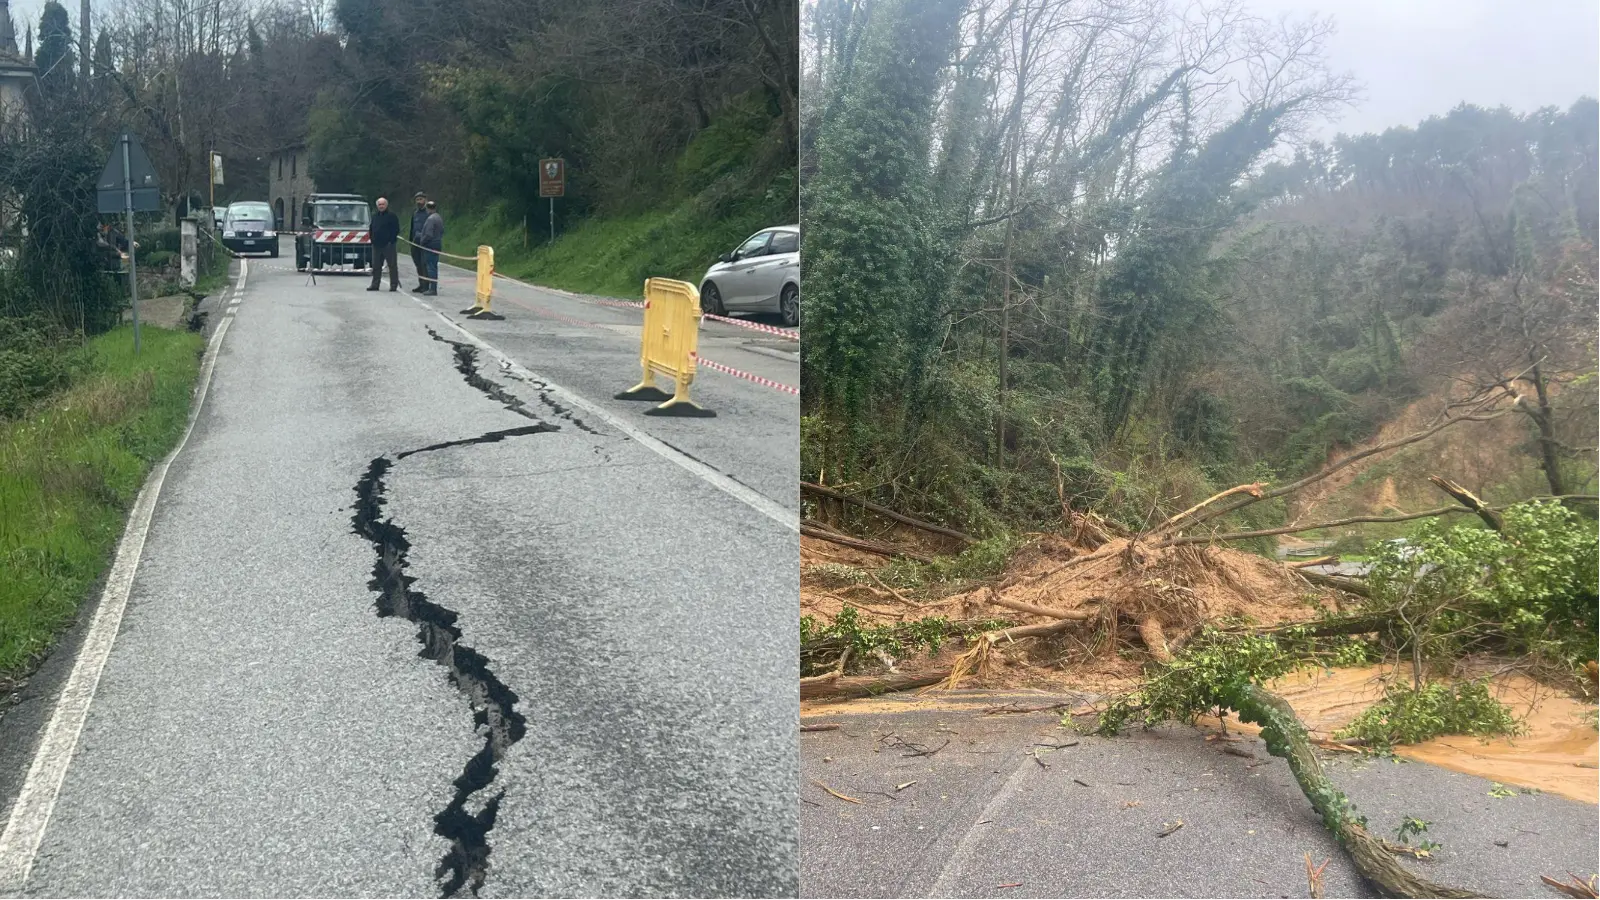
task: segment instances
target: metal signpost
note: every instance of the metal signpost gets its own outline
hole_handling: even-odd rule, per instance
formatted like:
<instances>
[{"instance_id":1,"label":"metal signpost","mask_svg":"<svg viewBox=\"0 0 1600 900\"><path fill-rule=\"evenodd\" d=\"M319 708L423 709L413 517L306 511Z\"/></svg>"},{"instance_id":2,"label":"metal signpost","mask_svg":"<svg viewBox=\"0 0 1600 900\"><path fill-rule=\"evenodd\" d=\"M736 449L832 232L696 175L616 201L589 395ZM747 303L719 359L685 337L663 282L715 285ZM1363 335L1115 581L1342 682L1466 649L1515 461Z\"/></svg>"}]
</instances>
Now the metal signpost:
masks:
<instances>
[{"instance_id":1,"label":"metal signpost","mask_svg":"<svg viewBox=\"0 0 1600 900\"><path fill-rule=\"evenodd\" d=\"M224 184L223 161L221 155L213 151L209 153L211 173L210 208L215 210L215 186Z\"/></svg>"},{"instance_id":2,"label":"metal signpost","mask_svg":"<svg viewBox=\"0 0 1600 900\"><path fill-rule=\"evenodd\" d=\"M550 198L550 235L552 243L555 238L554 202L556 197L564 197L565 169L564 159L551 158L540 160L540 198Z\"/></svg>"},{"instance_id":3,"label":"metal signpost","mask_svg":"<svg viewBox=\"0 0 1600 900\"><path fill-rule=\"evenodd\" d=\"M134 211L160 211L159 185L151 161L132 134L124 133L119 140L119 146L111 155L97 183L98 213L103 214L125 213L126 219L130 293L132 305L135 354L141 350L134 234Z\"/></svg>"}]
</instances>

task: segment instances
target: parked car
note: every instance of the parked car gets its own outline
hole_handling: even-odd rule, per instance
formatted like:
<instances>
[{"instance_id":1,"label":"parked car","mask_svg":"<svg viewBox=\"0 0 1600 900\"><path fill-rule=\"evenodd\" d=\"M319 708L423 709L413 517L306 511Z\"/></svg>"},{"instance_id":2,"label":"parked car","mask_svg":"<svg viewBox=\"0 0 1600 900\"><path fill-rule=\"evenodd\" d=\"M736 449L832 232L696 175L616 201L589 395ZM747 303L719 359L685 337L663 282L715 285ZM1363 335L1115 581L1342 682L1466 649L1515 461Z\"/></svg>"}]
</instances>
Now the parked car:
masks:
<instances>
[{"instance_id":1,"label":"parked car","mask_svg":"<svg viewBox=\"0 0 1600 900\"><path fill-rule=\"evenodd\" d=\"M800 230L798 224L765 229L748 238L735 250L722 256L705 274L700 285L702 312L725 316L731 312L755 312L779 313L785 326L799 326L800 254Z\"/></svg>"},{"instance_id":2,"label":"parked car","mask_svg":"<svg viewBox=\"0 0 1600 900\"><path fill-rule=\"evenodd\" d=\"M236 253L266 253L275 258L279 255L278 239L275 227L275 219L270 205L263 202L241 202L232 204L227 208L222 226L221 240L224 246Z\"/></svg>"}]
</instances>

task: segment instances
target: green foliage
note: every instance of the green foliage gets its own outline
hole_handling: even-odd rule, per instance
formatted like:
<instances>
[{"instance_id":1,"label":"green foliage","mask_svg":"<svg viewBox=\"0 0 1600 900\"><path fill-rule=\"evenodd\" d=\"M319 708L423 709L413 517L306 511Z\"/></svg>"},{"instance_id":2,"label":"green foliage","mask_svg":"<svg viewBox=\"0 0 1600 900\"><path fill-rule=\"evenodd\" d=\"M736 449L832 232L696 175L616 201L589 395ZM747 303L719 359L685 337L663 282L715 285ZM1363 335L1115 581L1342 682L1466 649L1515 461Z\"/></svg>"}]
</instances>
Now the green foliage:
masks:
<instances>
[{"instance_id":1,"label":"green foliage","mask_svg":"<svg viewBox=\"0 0 1600 900\"><path fill-rule=\"evenodd\" d=\"M348 86L319 88L311 105L307 120L307 144L310 151L311 174L318 188L326 192L351 191L371 195L386 191L391 177L385 163L387 157L371 124L353 110L354 105Z\"/></svg>"},{"instance_id":2,"label":"green foliage","mask_svg":"<svg viewBox=\"0 0 1600 900\"><path fill-rule=\"evenodd\" d=\"M0 421L17 418L40 399L64 387L82 364L81 354L65 337L42 320L34 319L0 317Z\"/></svg>"},{"instance_id":3,"label":"green foliage","mask_svg":"<svg viewBox=\"0 0 1600 900\"><path fill-rule=\"evenodd\" d=\"M78 109L69 105L44 118L24 137L9 136L0 141L0 189L20 199L21 217L28 225L18 248L14 279L4 286L0 316L42 316L56 327L96 334L117 324L125 300L114 279L105 273L106 256L97 243L96 182L104 163L104 149L84 140L85 126Z\"/></svg>"},{"instance_id":4,"label":"green foliage","mask_svg":"<svg viewBox=\"0 0 1600 900\"><path fill-rule=\"evenodd\" d=\"M801 618L801 646L829 639L841 641L858 657L881 649L893 656L905 656L908 652L924 649L931 655L935 654L947 639L951 623L944 617L928 617L892 625L869 625L862 622L858 609L846 605L831 622L819 623L812 615Z\"/></svg>"},{"instance_id":5,"label":"green foliage","mask_svg":"<svg viewBox=\"0 0 1600 900\"><path fill-rule=\"evenodd\" d=\"M831 113L814 124L817 168L804 184L803 225L806 230L806 288L802 301L807 333L802 364L810 376L802 381L803 401L824 412L831 426L823 435L822 458L812 463L844 480L853 480L869 450L866 424L875 393L898 394L937 345L943 314L939 280L946 258L930 192L931 133L942 70L955 46L963 4L952 0L927 3L889 0L874 5L849 77L826 101Z\"/></svg>"},{"instance_id":6,"label":"green foliage","mask_svg":"<svg viewBox=\"0 0 1600 900\"><path fill-rule=\"evenodd\" d=\"M494 198L494 202L503 205L513 221L544 209L539 197L539 159L547 157L563 157L576 182L568 188L572 196L558 204L564 217L570 216L572 203L594 195L580 146L584 111L577 81L558 77L532 82L521 81L504 69L443 66L432 71L431 91L457 113L466 136L466 162L476 179L474 194Z\"/></svg>"},{"instance_id":7,"label":"green foliage","mask_svg":"<svg viewBox=\"0 0 1600 900\"><path fill-rule=\"evenodd\" d=\"M120 328L89 341L86 370L66 389L35 405L25 418L0 423L0 674L15 675L30 665L72 620L79 603L106 568L127 512L152 464L172 449L187 418L203 340L199 334L144 327L142 354L133 355L131 327Z\"/></svg>"},{"instance_id":8,"label":"green foliage","mask_svg":"<svg viewBox=\"0 0 1600 900\"><path fill-rule=\"evenodd\" d=\"M1113 700L1099 716L1097 732L1112 736L1136 720L1148 727L1168 720L1192 723L1197 716L1221 710L1236 709L1233 699L1242 685L1261 685L1302 665L1278 646L1277 642L1267 636L1226 634L1208 626L1171 662L1146 679L1138 691Z\"/></svg>"},{"instance_id":9,"label":"green foliage","mask_svg":"<svg viewBox=\"0 0 1600 900\"><path fill-rule=\"evenodd\" d=\"M930 656L935 655L953 637L971 639L986 631L1007 627L1013 623L1000 618L955 624L941 616L931 616L890 625L870 625L862 621L858 610L847 605L830 621L820 621L814 616L802 616L800 623L802 655L817 645L828 645L830 651L849 652L851 661L860 661L881 651L896 659L924 651ZM810 670L819 667L803 660L803 674L816 674ZM836 666L839 656L835 652L825 668Z\"/></svg>"},{"instance_id":10,"label":"green foliage","mask_svg":"<svg viewBox=\"0 0 1600 900\"><path fill-rule=\"evenodd\" d=\"M1396 830L1396 837L1400 844L1409 846L1413 837L1420 837L1425 834L1433 823L1414 817L1407 816L1403 818L1401 823ZM1428 840L1422 840L1414 846L1420 855L1426 856L1442 848L1441 844Z\"/></svg>"},{"instance_id":11,"label":"green foliage","mask_svg":"<svg viewBox=\"0 0 1600 900\"><path fill-rule=\"evenodd\" d=\"M1486 681L1472 681L1454 685L1432 682L1415 689L1409 686L1391 687L1380 702L1365 710L1348 725L1336 733L1337 738L1358 738L1374 749L1387 749L1395 745L1417 743L1442 735L1471 735L1483 738L1520 733L1520 728L1508 708L1490 695Z\"/></svg>"},{"instance_id":12,"label":"green foliage","mask_svg":"<svg viewBox=\"0 0 1600 900\"><path fill-rule=\"evenodd\" d=\"M1407 545L1383 544L1367 577L1377 609L1394 609L1422 625L1419 637L1429 655L1457 656L1474 650L1536 656L1569 668L1596 658L1598 558L1596 524L1554 501L1520 503L1505 511L1503 531L1498 533L1474 524L1448 525L1436 519L1418 528Z\"/></svg>"},{"instance_id":13,"label":"green foliage","mask_svg":"<svg viewBox=\"0 0 1600 900\"><path fill-rule=\"evenodd\" d=\"M1374 641L1356 636L1344 636L1332 642L1326 662L1330 667L1353 668L1369 665L1379 662L1384 658L1382 648Z\"/></svg>"},{"instance_id":14,"label":"green foliage","mask_svg":"<svg viewBox=\"0 0 1600 900\"><path fill-rule=\"evenodd\" d=\"M1597 116L1594 99L1585 97L1564 110L1548 108L1524 114L1463 105L1419 124L1304 146L1291 164L1270 163L1252 182L1277 198L1232 235L1228 281L1236 351L1208 366L1219 391L1236 404L1241 441L1285 469L1301 471L1323 459L1331 446L1368 436L1387 409L1414 397L1421 376L1462 374L1440 369L1439 349L1448 349L1454 359L1522 359L1520 329L1491 326L1471 306L1475 292L1512 279L1511 268L1527 278L1521 288L1524 298L1545 289L1574 292L1573 304L1594 314L1593 283L1555 276L1553 264L1577 244L1592 274L1595 242L1597 138L1587 127ZM1321 404L1309 403L1304 388L1315 380L1332 390ZM1535 339L1546 336L1533 318ZM1593 332L1578 322L1573 331Z\"/></svg>"},{"instance_id":15,"label":"green foliage","mask_svg":"<svg viewBox=\"0 0 1600 900\"><path fill-rule=\"evenodd\" d=\"M1184 395L1172 417L1172 426L1175 437L1187 453L1203 461L1219 461L1228 459L1233 453L1236 438L1227 401L1214 393L1200 389L1193 389Z\"/></svg>"},{"instance_id":16,"label":"green foliage","mask_svg":"<svg viewBox=\"0 0 1600 900\"><path fill-rule=\"evenodd\" d=\"M719 180L730 177L739 178L752 162L761 158L764 145L770 142L772 129L779 123L760 92L750 92L738 98L706 127L698 132L677 159L673 167L675 185L679 195L690 196L710 190Z\"/></svg>"},{"instance_id":17,"label":"green foliage","mask_svg":"<svg viewBox=\"0 0 1600 900\"><path fill-rule=\"evenodd\" d=\"M43 7L38 32L41 39L34 59L41 86L51 96L72 86L77 76L70 23L67 11L57 0L49 0Z\"/></svg>"},{"instance_id":18,"label":"green foliage","mask_svg":"<svg viewBox=\"0 0 1600 900\"><path fill-rule=\"evenodd\" d=\"M971 544L954 556L934 556L930 562L907 559L899 559L892 563L883 574L884 579L893 585L910 587L947 582L955 582L988 578L1002 574L1011 556L1020 545L1020 541L1010 534L1002 533Z\"/></svg>"}]
</instances>

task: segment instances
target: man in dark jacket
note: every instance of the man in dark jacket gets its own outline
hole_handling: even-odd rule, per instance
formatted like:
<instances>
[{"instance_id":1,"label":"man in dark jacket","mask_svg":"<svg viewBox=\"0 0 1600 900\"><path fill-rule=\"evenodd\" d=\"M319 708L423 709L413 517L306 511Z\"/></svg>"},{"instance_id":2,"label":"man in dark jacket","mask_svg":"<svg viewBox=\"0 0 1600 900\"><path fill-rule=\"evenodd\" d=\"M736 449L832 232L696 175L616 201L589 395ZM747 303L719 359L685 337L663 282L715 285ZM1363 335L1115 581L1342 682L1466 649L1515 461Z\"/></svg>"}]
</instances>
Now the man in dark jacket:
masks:
<instances>
[{"instance_id":1,"label":"man in dark jacket","mask_svg":"<svg viewBox=\"0 0 1600 900\"><path fill-rule=\"evenodd\" d=\"M426 206L427 199L425 193L419 191L414 195L416 210L412 214L408 238L411 248L411 256L417 272L418 284L413 293L420 293L427 290L430 285L426 280L426 265L421 244L421 233L428 217Z\"/></svg>"},{"instance_id":2,"label":"man in dark jacket","mask_svg":"<svg viewBox=\"0 0 1600 900\"><path fill-rule=\"evenodd\" d=\"M379 291L385 262L389 268L390 292L398 291L397 243L399 232L399 221L395 214L388 209L388 200L380 196L376 202L377 211L370 222L370 236L372 259L372 281L367 291Z\"/></svg>"},{"instance_id":3,"label":"man in dark jacket","mask_svg":"<svg viewBox=\"0 0 1600 900\"><path fill-rule=\"evenodd\" d=\"M424 262L426 266L426 289L421 293L431 296L437 295L438 281L439 252L442 248L442 240L444 229L442 218L437 211L435 202L430 200L426 204L427 215L417 241L424 247Z\"/></svg>"}]
</instances>

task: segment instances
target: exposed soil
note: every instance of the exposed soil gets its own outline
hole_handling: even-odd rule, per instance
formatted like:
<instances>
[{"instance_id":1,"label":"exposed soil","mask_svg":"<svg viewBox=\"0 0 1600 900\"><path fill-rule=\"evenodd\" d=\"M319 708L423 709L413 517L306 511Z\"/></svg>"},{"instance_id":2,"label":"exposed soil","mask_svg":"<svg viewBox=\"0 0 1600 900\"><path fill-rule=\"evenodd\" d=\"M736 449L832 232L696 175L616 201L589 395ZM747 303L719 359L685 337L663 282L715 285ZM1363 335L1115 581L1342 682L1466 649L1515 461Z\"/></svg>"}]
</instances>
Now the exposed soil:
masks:
<instances>
[{"instance_id":1,"label":"exposed soil","mask_svg":"<svg viewBox=\"0 0 1600 900\"><path fill-rule=\"evenodd\" d=\"M1168 640L1180 638L1202 622L1241 616L1266 626L1311 620L1323 609L1339 607L1338 593L1309 585L1287 566L1243 551L1195 546L1153 550L1117 539L1099 548L1078 547L1057 536L1042 536L1020 550L995 585L944 595L937 589L911 596L867 575L853 578L847 568L869 573L888 564L883 557L802 538L801 614L829 620L847 604L856 608L865 624L891 624L937 615L956 621L1003 619L1018 624L1047 623L1055 619L994 604L995 596L1056 610L1091 614L1056 635L1000 643L981 672L962 678L961 688L1114 694L1133 688L1149 659L1133 623L1153 616L1165 627ZM1514 739L1441 738L1396 750L1399 755L1521 787L1533 788L1595 804L1600 786L1600 749L1590 717L1595 707L1519 675L1506 675L1494 680L1499 697L1524 721L1529 733ZM1291 703L1316 737L1327 738L1383 696L1385 686L1410 674L1382 667L1297 672L1270 686ZM857 661L851 671L915 674L947 670L970 645L958 637L931 657L924 651L902 659ZM802 715L820 715L884 702L868 698L847 703L807 702ZM939 707L950 694L937 687L920 691L915 702ZM1231 720L1229 730L1256 730ZM1092 552L1097 558L1064 567Z\"/></svg>"}]
</instances>

